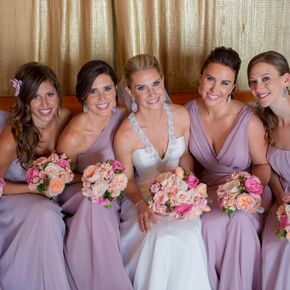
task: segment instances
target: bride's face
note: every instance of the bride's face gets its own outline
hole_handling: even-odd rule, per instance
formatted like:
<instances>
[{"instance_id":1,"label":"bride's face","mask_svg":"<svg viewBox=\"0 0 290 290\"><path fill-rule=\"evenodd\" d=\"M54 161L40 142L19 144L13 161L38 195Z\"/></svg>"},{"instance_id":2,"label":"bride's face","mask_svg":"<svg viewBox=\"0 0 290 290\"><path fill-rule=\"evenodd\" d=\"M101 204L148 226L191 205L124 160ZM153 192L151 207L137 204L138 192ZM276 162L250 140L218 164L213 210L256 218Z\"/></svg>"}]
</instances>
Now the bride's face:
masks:
<instances>
[{"instance_id":1,"label":"bride's face","mask_svg":"<svg viewBox=\"0 0 290 290\"><path fill-rule=\"evenodd\" d=\"M154 68L150 68L148 69L141 70L132 74L131 79L131 87L129 90L131 96L135 98L138 108L145 108L151 110L156 110L160 108L165 98L164 93L164 85L163 78L158 71Z\"/></svg>"}]
</instances>

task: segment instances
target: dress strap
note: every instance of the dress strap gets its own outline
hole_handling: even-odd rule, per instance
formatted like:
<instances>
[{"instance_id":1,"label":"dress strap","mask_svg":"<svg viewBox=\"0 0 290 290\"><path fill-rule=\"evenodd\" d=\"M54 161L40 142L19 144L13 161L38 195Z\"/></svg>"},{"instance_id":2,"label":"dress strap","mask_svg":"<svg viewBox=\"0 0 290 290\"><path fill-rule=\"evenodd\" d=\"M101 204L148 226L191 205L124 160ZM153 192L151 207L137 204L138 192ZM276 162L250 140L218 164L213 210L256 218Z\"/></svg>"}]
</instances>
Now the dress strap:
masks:
<instances>
[{"instance_id":1,"label":"dress strap","mask_svg":"<svg viewBox=\"0 0 290 290\"><path fill-rule=\"evenodd\" d=\"M133 128L137 134L141 141L145 146L145 148L146 152L150 154L153 157L160 159L160 157L153 146L150 142L147 137L143 131L139 126L134 113L132 112L131 112L128 118ZM168 104L164 102L163 107L166 113L168 122L168 150L170 154L171 152L175 150L176 144L174 128L173 123L173 115L169 108Z\"/></svg>"}]
</instances>

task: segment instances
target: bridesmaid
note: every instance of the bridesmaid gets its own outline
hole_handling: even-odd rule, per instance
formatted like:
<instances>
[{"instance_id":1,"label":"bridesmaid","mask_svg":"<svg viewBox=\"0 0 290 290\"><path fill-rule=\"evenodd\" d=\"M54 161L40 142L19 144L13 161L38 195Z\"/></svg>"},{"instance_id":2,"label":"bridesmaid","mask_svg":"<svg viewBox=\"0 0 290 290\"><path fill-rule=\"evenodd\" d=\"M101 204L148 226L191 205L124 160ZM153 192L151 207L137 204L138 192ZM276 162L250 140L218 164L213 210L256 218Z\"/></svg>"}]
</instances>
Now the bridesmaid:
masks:
<instances>
[{"instance_id":1,"label":"bridesmaid","mask_svg":"<svg viewBox=\"0 0 290 290\"><path fill-rule=\"evenodd\" d=\"M278 206L283 203L283 196L290 193L290 104L288 89L290 82L290 72L288 63L284 56L277 52L273 51L268 51L255 56L250 62L248 66L248 78L250 88L258 103L257 112L264 124L266 131L269 144L267 155L268 161L272 167L272 171L270 185L276 199L267 218L263 234L262 243L262 255L263 259L262 274L262 290L272 290L289 289L290 285L290 243L285 239L279 240L274 232L278 229L278 223L276 213Z\"/></svg>"},{"instance_id":2,"label":"bridesmaid","mask_svg":"<svg viewBox=\"0 0 290 290\"><path fill-rule=\"evenodd\" d=\"M71 275L70 282L72 289L89 290L93 289L106 290L122 290L133 289L123 265L119 249L120 236L119 231L119 206L115 203L111 209L105 208L103 206L94 204L81 194L81 182L70 186L68 190L64 193L61 201L63 210L67 215L66 221L67 231L65 242L65 253ZM124 109L116 108L116 87L117 79L112 69L105 61L94 60L85 64L78 73L76 89L76 96L83 106L83 112L75 116L66 127L59 140L57 148L58 152L65 152L77 166L80 173L89 165L115 158L112 146L113 136L124 114Z\"/></svg>"},{"instance_id":3,"label":"bridesmaid","mask_svg":"<svg viewBox=\"0 0 290 290\"><path fill-rule=\"evenodd\" d=\"M235 100L231 100L231 95L235 87L241 61L237 52L230 48L218 47L213 50L207 58L201 70L199 91L200 95L198 99L191 101L188 105L191 121L191 133L189 143L190 151L201 166L201 182L207 183L209 198L213 201L210 205L212 210L202 216L202 232L206 247L208 259L208 271L213 289L259 290L261 282L261 248L259 238L259 233L261 229L261 217L258 213L249 214L242 212L235 212L230 218L219 209L216 192L218 185L223 184L232 172L246 170L259 177L263 185L266 185L270 177L270 169L266 159L266 143L264 137L264 131L262 122L251 111L245 104Z\"/></svg>"},{"instance_id":4,"label":"bridesmaid","mask_svg":"<svg viewBox=\"0 0 290 290\"><path fill-rule=\"evenodd\" d=\"M63 242L65 227L62 217L61 209L55 202L36 192L32 192L26 182L26 174L25 165L37 157L49 154L54 149L60 132L70 117L69 111L61 108L61 92L55 74L49 67L35 62L23 64L17 71L14 80L16 103L12 109L11 119L4 129L0 138L0 150L1 154L0 165L0 177L5 179L4 195L0 200L0 288L12 290L26 289L33 290L53 290L57 289L70 290L66 274L63 252Z\"/></svg>"}]
</instances>

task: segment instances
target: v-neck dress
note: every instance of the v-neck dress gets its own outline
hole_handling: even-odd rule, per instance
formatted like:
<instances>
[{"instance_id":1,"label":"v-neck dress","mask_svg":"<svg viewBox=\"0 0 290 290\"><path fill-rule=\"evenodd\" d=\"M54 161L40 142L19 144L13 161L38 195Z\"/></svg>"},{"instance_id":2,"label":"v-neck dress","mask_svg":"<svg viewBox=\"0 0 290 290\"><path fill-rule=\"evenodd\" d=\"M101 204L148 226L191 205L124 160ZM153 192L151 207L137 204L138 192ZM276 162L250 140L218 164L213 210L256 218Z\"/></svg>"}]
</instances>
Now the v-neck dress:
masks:
<instances>
[{"instance_id":1,"label":"v-neck dress","mask_svg":"<svg viewBox=\"0 0 290 290\"><path fill-rule=\"evenodd\" d=\"M233 128L227 137L220 151L216 154L212 145L208 141L207 137L202 125L197 107L196 99L187 104L187 107L190 115L191 127L189 146L190 151L193 155L203 167L201 175L201 182L206 183L208 187L208 193L210 202L211 211L202 215L202 233L206 248L208 261L208 270L212 288L223 290L229 289L242 290L259 290L261 287L261 247L259 237L259 233L261 229L261 217L256 213L250 214L240 211L235 212L230 218L219 209L216 192L218 185L223 184L233 171L248 171L251 164L247 133L248 124L252 111L246 106L244 106L237 117Z\"/></svg>"},{"instance_id":2,"label":"v-neck dress","mask_svg":"<svg viewBox=\"0 0 290 290\"><path fill-rule=\"evenodd\" d=\"M105 208L102 206L94 204L81 194L81 190L82 184L73 184L62 195L62 208L66 216L65 220L67 228L65 240L65 255L69 269L69 278L71 289L94 290L92 289L105 290L131 290L132 286L127 273L124 268L120 251L120 237L119 226L120 218L119 216L120 206L114 202L112 208ZM98 137L95 142L86 152L79 155L77 161L78 170L81 172L88 166L94 164L99 161L105 161L109 159L115 159L113 148L113 138L116 130L120 123L122 116L120 110L116 110L107 126Z\"/></svg>"},{"instance_id":3,"label":"v-neck dress","mask_svg":"<svg viewBox=\"0 0 290 290\"><path fill-rule=\"evenodd\" d=\"M285 238L281 240L277 238L275 233L279 226L276 214L278 207L277 201L272 206L267 217L262 238L262 255L263 259L262 272L262 290L271 290L290 289L290 243ZM278 175L284 192L290 194L290 150L285 150L277 148L269 144L267 156L268 161L272 168Z\"/></svg>"},{"instance_id":4,"label":"v-neck dress","mask_svg":"<svg viewBox=\"0 0 290 290\"><path fill-rule=\"evenodd\" d=\"M120 225L121 235L121 249L125 265L133 284L135 290L174 290L178 289L189 290L203 290L210 289L207 270L205 250L201 234L201 223L199 218L186 220L179 220L166 216L157 216L158 223L152 225L147 235L140 231L137 219L136 206L126 198L122 203L121 208L121 217L122 221ZM166 153L162 160L138 124L133 112L129 117L129 120L136 133L144 145L144 148L136 149L132 155L133 164L136 171L136 180L141 193L146 200L148 197L148 192L150 181L159 174L177 167L185 149L185 145L184 136L175 138L173 122L173 117L169 108L165 103L164 108L168 117L168 133L169 139Z\"/></svg>"},{"instance_id":5,"label":"v-neck dress","mask_svg":"<svg viewBox=\"0 0 290 290\"><path fill-rule=\"evenodd\" d=\"M52 200L37 194L23 193L15 195L5 195L0 198L0 289L6 290L18 290L22 289L37 290L56 290L54 289L66 290L70 289L66 273L65 261L63 251L63 242L65 231L65 226L60 206ZM10 165L5 176L5 180L17 183L26 183L26 172L20 164L19 160L14 160ZM0 111L0 135L8 116L6 112Z\"/></svg>"}]
</instances>

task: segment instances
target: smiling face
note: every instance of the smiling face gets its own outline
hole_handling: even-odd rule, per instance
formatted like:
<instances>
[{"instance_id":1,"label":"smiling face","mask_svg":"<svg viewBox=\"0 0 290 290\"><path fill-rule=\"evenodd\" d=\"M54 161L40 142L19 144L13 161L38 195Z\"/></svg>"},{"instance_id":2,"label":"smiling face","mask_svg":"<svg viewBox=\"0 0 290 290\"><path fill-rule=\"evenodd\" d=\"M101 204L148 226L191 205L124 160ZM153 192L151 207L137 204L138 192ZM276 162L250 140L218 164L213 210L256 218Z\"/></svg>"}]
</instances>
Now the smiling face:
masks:
<instances>
[{"instance_id":1,"label":"smiling face","mask_svg":"<svg viewBox=\"0 0 290 290\"><path fill-rule=\"evenodd\" d=\"M285 89L289 84L289 75L290 74L286 73L281 76L275 66L269 64L264 62L259 62L253 66L249 74L249 85L252 93L256 98L259 103L262 107L267 107L274 103L281 97L282 97Z\"/></svg>"},{"instance_id":2,"label":"smiling face","mask_svg":"<svg viewBox=\"0 0 290 290\"><path fill-rule=\"evenodd\" d=\"M32 118L34 123L36 127L44 127L56 116L59 105L59 97L55 88L49 81L43 81L40 85L36 94L30 103Z\"/></svg>"},{"instance_id":3,"label":"smiling face","mask_svg":"<svg viewBox=\"0 0 290 290\"><path fill-rule=\"evenodd\" d=\"M94 81L91 88L90 87L89 93L85 102L88 107L89 112L102 116L106 116L111 114L113 108L116 104L116 88L110 76L106 74L100 74Z\"/></svg>"},{"instance_id":4,"label":"smiling face","mask_svg":"<svg viewBox=\"0 0 290 290\"><path fill-rule=\"evenodd\" d=\"M203 71L200 77L200 81L199 92L204 101L207 106L211 106L219 104L226 101L228 96L230 95L233 90L235 86L234 81L235 83L235 74L234 70L227 66L217 63L209 63L207 67Z\"/></svg>"},{"instance_id":5,"label":"smiling face","mask_svg":"<svg viewBox=\"0 0 290 290\"><path fill-rule=\"evenodd\" d=\"M151 110L155 110L160 108L165 98L164 95L164 83L162 77L156 68L147 68L149 69L140 70L132 74L130 80L130 87L129 92L132 97L134 97L137 104L139 108L145 108Z\"/></svg>"}]
</instances>

